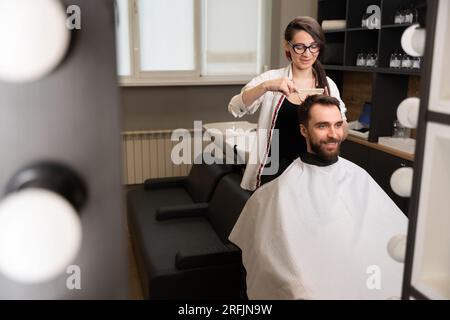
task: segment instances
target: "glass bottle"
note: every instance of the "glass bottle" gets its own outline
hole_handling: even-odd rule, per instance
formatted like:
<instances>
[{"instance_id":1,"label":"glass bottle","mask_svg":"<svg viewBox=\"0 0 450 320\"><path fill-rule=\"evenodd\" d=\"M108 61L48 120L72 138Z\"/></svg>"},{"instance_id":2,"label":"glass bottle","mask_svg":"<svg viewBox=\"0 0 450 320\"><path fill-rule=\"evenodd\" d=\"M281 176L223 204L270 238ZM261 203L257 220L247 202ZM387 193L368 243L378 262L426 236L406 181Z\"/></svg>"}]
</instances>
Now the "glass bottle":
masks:
<instances>
[{"instance_id":1,"label":"glass bottle","mask_svg":"<svg viewBox=\"0 0 450 320\"><path fill-rule=\"evenodd\" d=\"M396 54L396 68L401 68L402 59L402 55L400 51L397 51Z\"/></svg>"},{"instance_id":2,"label":"glass bottle","mask_svg":"<svg viewBox=\"0 0 450 320\"><path fill-rule=\"evenodd\" d=\"M376 62L377 54L375 53L370 53L367 55L366 62L366 66L370 67L374 67L376 66Z\"/></svg>"},{"instance_id":3,"label":"glass bottle","mask_svg":"<svg viewBox=\"0 0 450 320\"><path fill-rule=\"evenodd\" d=\"M412 64L412 68L415 69L420 69L421 65L421 57L415 57L413 60Z\"/></svg>"},{"instance_id":4,"label":"glass bottle","mask_svg":"<svg viewBox=\"0 0 450 320\"><path fill-rule=\"evenodd\" d=\"M377 53L373 53L373 67L377 67L378 65L378 57Z\"/></svg>"},{"instance_id":5,"label":"glass bottle","mask_svg":"<svg viewBox=\"0 0 450 320\"><path fill-rule=\"evenodd\" d=\"M366 56L365 62L365 66L370 66L371 64L371 53L368 53Z\"/></svg>"},{"instance_id":6,"label":"glass bottle","mask_svg":"<svg viewBox=\"0 0 450 320\"><path fill-rule=\"evenodd\" d=\"M396 68L397 58L396 54L394 51L390 56L389 67L392 68Z\"/></svg>"},{"instance_id":7,"label":"glass bottle","mask_svg":"<svg viewBox=\"0 0 450 320\"><path fill-rule=\"evenodd\" d=\"M412 2L407 10L406 19L405 23L411 23L409 24L417 23L418 21L418 10L414 1L413 4Z\"/></svg>"},{"instance_id":8,"label":"glass bottle","mask_svg":"<svg viewBox=\"0 0 450 320\"><path fill-rule=\"evenodd\" d=\"M412 66L412 62L410 56L405 53L402 58L401 67L404 68L411 68Z\"/></svg>"},{"instance_id":9,"label":"glass bottle","mask_svg":"<svg viewBox=\"0 0 450 320\"><path fill-rule=\"evenodd\" d=\"M400 24L401 24L405 23L406 19L406 11L407 10L404 9L400 10Z\"/></svg>"},{"instance_id":10,"label":"glass bottle","mask_svg":"<svg viewBox=\"0 0 450 320\"><path fill-rule=\"evenodd\" d=\"M365 66L366 64L366 57L364 53L362 52L358 54L357 57L356 65L359 66Z\"/></svg>"},{"instance_id":11,"label":"glass bottle","mask_svg":"<svg viewBox=\"0 0 450 320\"><path fill-rule=\"evenodd\" d=\"M366 13L364 13L362 17L361 23L361 27L363 28L367 28L368 26L368 19L369 15Z\"/></svg>"},{"instance_id":12,"label":"glass bottle","mask_svg":"<svg viewBox=\"0 0 450 320\"><path fill-rule=\"evenodd\" d=\"M398 49L396 49L391 55L390 62L389 66L392 68L400 68L401 66L401 54L400 54Z\"/></svg>"},{"instance_id":13,"label":"glass bottle","mask_svg":"<svg viewBox=\"0 0 450 320\"><path fill-rule=\"evenodd\" d=\"M399 138L405 138L408 136L406 136L407 134L406 127L402 126L400 122L397 120L396 119L393 123L393 128L392 137Z\"/></svg>"},{"instance_id":14,"label":"glass bottle","mask_svg":"<svg viewBox=\"0 0 450 320\"><path fill-rule=\"evenodd\" d=\"M404 14L404 23L408 23L406 24L412 23L413 18L413 14L410 8L406 8L408 9L405 9Z\"/></svg>"},{"instance_id":15,"label":"glass bottle","mask_svg":"<svg viewBox=\"0 0 450 320\"><path fill-rule=\"evenodd\" d=\"M394 24L400 24L401 22L401 12L399 8L395 13L394 18Z\"/></svg>"}]
</instances>

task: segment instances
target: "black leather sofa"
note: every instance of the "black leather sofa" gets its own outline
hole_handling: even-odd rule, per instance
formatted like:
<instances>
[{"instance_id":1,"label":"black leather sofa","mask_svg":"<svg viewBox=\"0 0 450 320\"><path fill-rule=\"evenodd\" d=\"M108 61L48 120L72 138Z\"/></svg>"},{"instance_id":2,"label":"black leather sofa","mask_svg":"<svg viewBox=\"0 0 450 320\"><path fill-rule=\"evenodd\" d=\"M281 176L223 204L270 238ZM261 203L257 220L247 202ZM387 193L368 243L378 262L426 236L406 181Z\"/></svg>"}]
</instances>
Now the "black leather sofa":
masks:
<instances>
[{"instance_id":1,"label":"black leather sofa","mask_svg":"<svg viewBox=\"0 0 450 320\"><path fill-rule=\"evenodd\" d=\"M243 269L240 250L228 241L228 236L251 193L240 188L241 175L233 172L226 165L195 165L186 179L153 179L145 182L145 189L130 191L127 196L129 226L145 297L151 299L239 299L242 295L242 281Z\"/></svg>"}]
</instances>

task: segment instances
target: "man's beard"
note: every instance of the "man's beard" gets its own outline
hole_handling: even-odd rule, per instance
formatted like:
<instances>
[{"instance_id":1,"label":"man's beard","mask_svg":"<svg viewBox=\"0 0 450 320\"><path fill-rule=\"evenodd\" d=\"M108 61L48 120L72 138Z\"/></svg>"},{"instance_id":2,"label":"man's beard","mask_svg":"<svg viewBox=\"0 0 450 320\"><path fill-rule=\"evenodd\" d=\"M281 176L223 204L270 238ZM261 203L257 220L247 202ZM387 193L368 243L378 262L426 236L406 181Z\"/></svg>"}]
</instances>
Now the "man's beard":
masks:
<instances>
[{"instance_id":1,"label":"man's beard","mask_svg":"<svg viewBox=\"0 0 450 320\"><path fill-rule=\"evenodd\" d=\"M341 141L336 139L329 139L325 141L319 141L319 143L316 143L311 140L309 140L311 148L312 151L320 158L324 160L329 161L336 160L340 153L340 149ZM331 143L336 141L337 145L337 146L335 150L336 151L330 152L325 149L325 143Z\"/></svg>"}]
</instances>

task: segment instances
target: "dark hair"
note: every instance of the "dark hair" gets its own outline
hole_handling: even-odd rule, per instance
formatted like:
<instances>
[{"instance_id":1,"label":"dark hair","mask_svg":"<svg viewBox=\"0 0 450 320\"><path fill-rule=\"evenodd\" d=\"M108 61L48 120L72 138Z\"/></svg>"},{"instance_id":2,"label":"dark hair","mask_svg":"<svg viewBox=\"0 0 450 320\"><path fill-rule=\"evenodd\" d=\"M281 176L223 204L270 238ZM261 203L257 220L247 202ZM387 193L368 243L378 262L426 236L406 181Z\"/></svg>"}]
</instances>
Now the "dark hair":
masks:
<instances>
[{"instance_id":1,"label":"dark hair","mask_svg":"<svg viewBox=\"0 0 450 320\"><path fill-rule=\"evenodd\" d=\"M312 95L307 97L303 102L297 109L299 123L307 126L307 122L309 121L310 117L310 111L313 105L318 104L330 106L331 105L335 105L340 112L340 103L336 98L321 94L319 95Z\"/></svg>"},{"instance_id":2,"label":"dark hair","mask_svg":"<svg viewBox=\"0 0 450 320\"><path fill-rule=\"evenodd\" d=\"M295 34L299 31L304 31L308 33L320 47L319 55L314 63L313 68L316 74L318 82L318 86L325 89L328 94L330 94L330 91L325 71L320 61L324 54L325 46L325 36L323 31L321 27L317 21L313 18L308 16L300 16L291 21L287 26L285 30L284 37L286 41L291 41Z\"/></svg>"}]
</instances>

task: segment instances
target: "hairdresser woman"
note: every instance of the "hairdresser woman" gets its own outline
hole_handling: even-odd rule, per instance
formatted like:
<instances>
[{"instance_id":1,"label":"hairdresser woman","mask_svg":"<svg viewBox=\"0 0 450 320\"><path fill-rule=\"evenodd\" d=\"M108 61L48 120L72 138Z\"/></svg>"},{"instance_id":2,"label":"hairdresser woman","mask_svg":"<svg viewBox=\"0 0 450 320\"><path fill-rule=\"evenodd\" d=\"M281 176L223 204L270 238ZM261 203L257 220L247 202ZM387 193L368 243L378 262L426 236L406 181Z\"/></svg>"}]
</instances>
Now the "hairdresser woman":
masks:
<instances>
[{"instance_id":1,"label":"hairdresser woman","mask_svg":"<svg viewBox=\"0 0 450 320\"><path fill-rule=\"evenodd\" d=\"M232 98L228 107L230 113L237 117L241 117L247 114L252 114L261 108L258 123L258 142L252 149L241 184L242 189L253 190L279 176L301 153L306 151L306 142L300 132L297 114L297 108L306 97L302 92L302 89L323 88L325 94L335 97L340 101L340 110L345 121L346 108L342 101L337 87L333 80L326 76L325 72L319 60L323 54L325 43L324 33L317 21L310 17L305 16L296 18L286 26L284 37L284 49L290 64L285 68L267 71L253 79L242 89L241 93ZM274 155L270 152L276 152L276 147L270 142L276 142L276 136L273 132L278 132L279 160L278 171L269 173L274 164ZM268 157L273 160L269 165Z\"/></svg>"}]
</instances>

